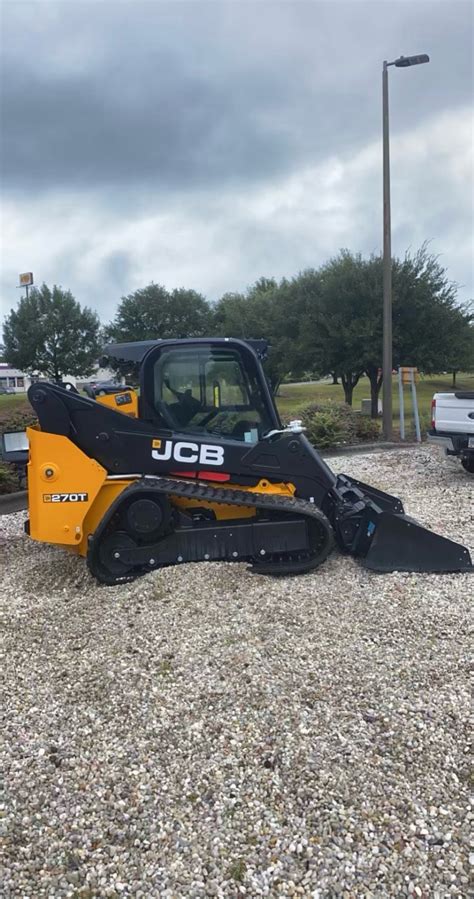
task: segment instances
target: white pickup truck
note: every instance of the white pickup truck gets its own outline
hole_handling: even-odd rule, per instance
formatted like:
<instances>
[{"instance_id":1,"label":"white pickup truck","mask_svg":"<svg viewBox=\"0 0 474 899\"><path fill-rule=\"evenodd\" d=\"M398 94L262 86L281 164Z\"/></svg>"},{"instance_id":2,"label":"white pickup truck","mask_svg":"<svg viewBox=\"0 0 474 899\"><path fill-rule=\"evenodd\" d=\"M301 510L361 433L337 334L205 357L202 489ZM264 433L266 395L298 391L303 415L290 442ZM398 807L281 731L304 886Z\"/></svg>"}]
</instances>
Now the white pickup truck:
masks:
<instances>
[{"instance_id":1,"label":"white pickup truck","mask_svg":"<svg viewBox=\"0 0 474 899\"><path fill-rule=\"evenodd\" d=\"M462 466L470 473L474 473L474 391L462 390L452 393L435 393L432 402L432 415L431 428L428 432L427 437L428 441L444 447L447 455L455 455L460 457Z\"/></svg>"}]
</instances>

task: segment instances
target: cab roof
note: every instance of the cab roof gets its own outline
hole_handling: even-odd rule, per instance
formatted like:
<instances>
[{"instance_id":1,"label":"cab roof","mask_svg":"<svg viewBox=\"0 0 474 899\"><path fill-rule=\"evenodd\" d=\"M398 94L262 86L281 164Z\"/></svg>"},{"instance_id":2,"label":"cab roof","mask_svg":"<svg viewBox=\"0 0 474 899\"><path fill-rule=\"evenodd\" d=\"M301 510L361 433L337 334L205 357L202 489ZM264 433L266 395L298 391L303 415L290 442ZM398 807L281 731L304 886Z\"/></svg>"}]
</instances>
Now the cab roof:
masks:
<instances>
[{"instance_id":1,"label":"cab roof","mask_svg":"<svg viewBox=\"0 0 474 899\"><path fill-rule=\"evenodd\" d=\"M269 346L268 341L264 339L257 339L206 337L207 338L160 339L122 343L115 343L104 346L103 355L100 362L103 367L112 359L117 362L126 362L140 364L150 349L157 346L172 345L194 345L214 343L221 346L231 342L243 343L251 347L261 361L266 359Z\"/></svg>"}]
</instances>

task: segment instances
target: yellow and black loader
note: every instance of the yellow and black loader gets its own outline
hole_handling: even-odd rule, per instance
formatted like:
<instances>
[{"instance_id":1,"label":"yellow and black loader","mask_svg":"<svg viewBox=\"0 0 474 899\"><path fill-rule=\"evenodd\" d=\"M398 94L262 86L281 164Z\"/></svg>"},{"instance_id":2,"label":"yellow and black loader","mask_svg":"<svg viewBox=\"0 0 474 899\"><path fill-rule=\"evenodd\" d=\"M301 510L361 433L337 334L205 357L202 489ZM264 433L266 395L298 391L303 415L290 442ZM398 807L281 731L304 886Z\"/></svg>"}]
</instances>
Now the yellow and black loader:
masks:
<instances>
[{"instance_id":1,"label":"yellow and black loader","mask_svg":"<svg viewBox=\"0 0 474 899\"><path fill-rule=\"evenodd\" d=\"M305 436L298 421L283 428L261 365L267 342L221 338L206 338L109 345L106 349L109 360L140 366L140 391L122 387L102 396L81 396L76 390L45 381L32 385L27 395L38 417L39 426L27 429L29 450L9 452L9 435L4 435L4 460L18 462L27 458L29 517L26 527L31 539L62 545L84 556L93 575L104 584L121 583L165 565L204 560L247 561L255 572L271 575L300 574L319 567L336 544L341 551L357 556L366 567L383 573L395 570L441 572L467 571L473 568L467 548L434 533L404 514L401 500L344 475L336 476Z\"/></svg>"}]
</instances>

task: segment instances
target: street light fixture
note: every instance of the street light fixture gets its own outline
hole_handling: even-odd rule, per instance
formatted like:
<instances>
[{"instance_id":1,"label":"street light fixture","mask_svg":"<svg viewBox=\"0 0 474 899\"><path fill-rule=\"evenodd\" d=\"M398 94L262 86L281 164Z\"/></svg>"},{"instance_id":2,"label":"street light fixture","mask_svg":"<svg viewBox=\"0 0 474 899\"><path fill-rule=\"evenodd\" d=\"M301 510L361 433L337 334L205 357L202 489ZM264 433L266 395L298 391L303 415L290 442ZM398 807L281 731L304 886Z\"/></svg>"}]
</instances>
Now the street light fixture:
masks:
<instances>
[{"instance_id":1,"label":"street light fixture","mask_svg":"<svg viewBox=\"0 0 474 899\"><path fill-rule=\"evenodd\" d=\"M405 67L429 62L431 58L426 54L405 57L401 56L392 62L384 61L383 66L383 434L385 440L392 440L392 282L391 259L391 222L390 187L389 130L388 89L388 66Z\"/></svg>"}]
</instances>

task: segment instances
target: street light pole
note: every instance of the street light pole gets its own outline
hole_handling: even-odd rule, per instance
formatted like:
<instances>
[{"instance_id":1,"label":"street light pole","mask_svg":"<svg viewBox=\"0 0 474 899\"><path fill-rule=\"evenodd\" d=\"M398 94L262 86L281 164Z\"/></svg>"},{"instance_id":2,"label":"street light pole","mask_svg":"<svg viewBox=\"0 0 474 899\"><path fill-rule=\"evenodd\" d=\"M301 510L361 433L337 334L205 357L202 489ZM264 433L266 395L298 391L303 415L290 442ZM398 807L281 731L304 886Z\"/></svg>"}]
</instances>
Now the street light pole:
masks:
<instances>
[{"instance_id":1,"label":"street light pole","mask_svg":"<svg viewBox=\"0 0 474 899\"><path fill-rule=\"evenodd\" d=\"M383 380L383 436L386 441L391 441L392 437L392 297L391 230L390 181L389 134L388 85L388 63L384 60L383 67L383 364L382 368Z\"/></svg>"},{"instance_id":2,"label":"street light pole","mask_svg":"<svg viewBox=\"0 0 474 899\"><path fill-rule=\"evenodd\" d=\"M390 441L392 437L392 369L393 365L392 352L392 271L391 248L391 217L390 184L389 129L388 82L388 66L405 67L429 62L429 57L426 53L414 56L408 57L402 56L391 62L384 61L382 77L383 123L383 361L382 365L383 383L383 435L385 440Z\"/></svg>"}]
</instances>

